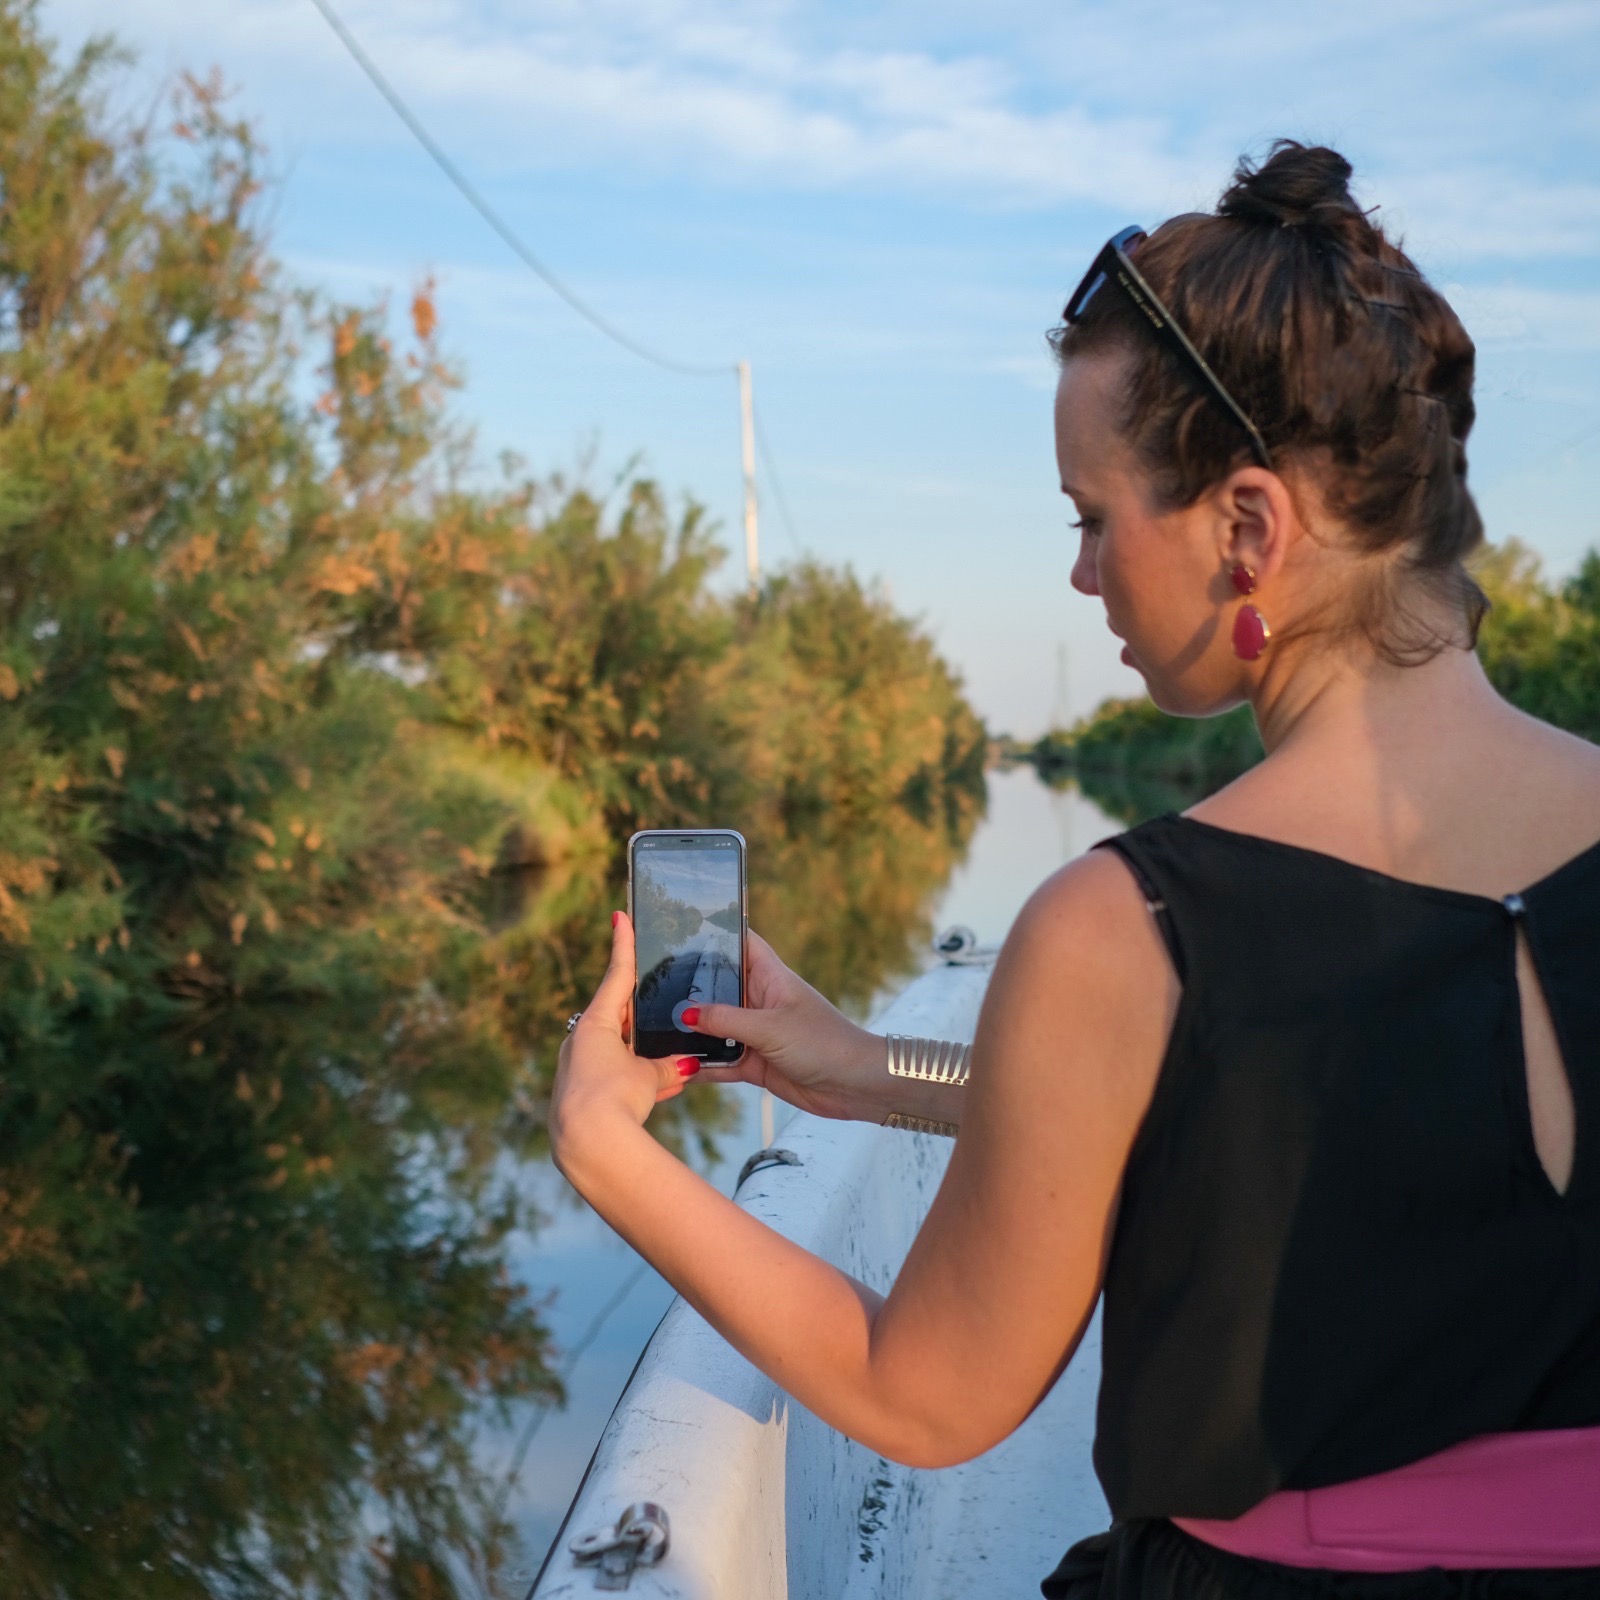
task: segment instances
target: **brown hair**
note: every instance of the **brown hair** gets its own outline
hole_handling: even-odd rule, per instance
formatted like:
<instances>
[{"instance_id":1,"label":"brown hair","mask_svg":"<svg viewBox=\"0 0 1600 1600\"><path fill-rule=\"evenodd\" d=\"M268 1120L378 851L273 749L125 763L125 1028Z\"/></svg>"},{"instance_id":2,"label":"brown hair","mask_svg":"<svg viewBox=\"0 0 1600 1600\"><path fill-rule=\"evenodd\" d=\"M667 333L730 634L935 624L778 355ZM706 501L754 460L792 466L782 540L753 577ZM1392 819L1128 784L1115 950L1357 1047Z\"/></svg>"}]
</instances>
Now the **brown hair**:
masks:
<instances>
[{"instance_id":1,"label":"brown hair","mask_svg":"<svg viewBox=\"0 0 1600 1600\"><path fill-rule=\"evenodd\" d=\"M1277 463L1301 462L1317 472L1327 507L1366 554L1394 558L1377 562L1351 617L1320 623L1317 631L1363 632L1384 657L1401 665L1426 660L1450 643L1405 607L1410 579L1459 606L1470 646L1489 603L1462 563L1483 539L1482 521L1466 484L1465 442L1473 423L1474 345L1452 308L1349 195L1350 164L1334 150L1279 139L1260 166L1242 159L1215 212L1173 218L1137 246L1137 265L1224 384L1252 418ZM1122 432L1151 477L1158 503L1169 509L1188 505L1251 456L1246 434L1184 362L1155 337L1129 299L1108 286L1095 294L1078 322L1048 335L1059 358L1115 347L1133 358Z\"/></svg>"}]
</instances>

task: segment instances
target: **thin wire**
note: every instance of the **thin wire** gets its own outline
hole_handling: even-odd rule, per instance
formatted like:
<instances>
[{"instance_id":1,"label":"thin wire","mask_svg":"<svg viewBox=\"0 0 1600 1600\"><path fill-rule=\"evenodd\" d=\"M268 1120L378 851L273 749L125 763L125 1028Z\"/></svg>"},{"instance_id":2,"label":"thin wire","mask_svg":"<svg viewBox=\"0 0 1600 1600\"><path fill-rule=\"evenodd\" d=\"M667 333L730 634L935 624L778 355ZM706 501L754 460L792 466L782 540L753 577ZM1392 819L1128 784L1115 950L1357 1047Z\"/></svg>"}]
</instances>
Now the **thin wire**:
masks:
<instances>
[{"instance_id":1,"label":"thin wire","mask_svg":"<svg viewBox=\"0 0 1600 1600\"><path fill-rule=\"evenodd\" d=\"M1478 493L1493 492L1506 483L1540 470L1559 460L1563 466L1572 464L1561 458L1582 453L1578 449L1600 434L1600 422L1591 420L1577 431L1531 461L1507 467L1496 476L1477 488Z\"/></svg>"},{"instance_id":2,"label":"thin wire","mask_svg":"<svg viewBox=\"0 0 1600 1600\"><path fill-rule=\"evenodd\" d=\"M693 376L724 375L735 369L733 363L703 364L686 363L666 357L635 340L576 294L527 246L451 160L373 62L327 0L311 0L346 49L448 179L516 255L572 309L610 339L633 354L663 369Z\"/></svg>"},{"instance_id":3,"label":"thin wire","mask_svg":"<svg viewBox=\"0 0 1600 1600\"><path fill-rule=\"evenodd\" d=\"M563 1383L571 1377L579 1361L602 1330L612 1314L618 1309L650 1267L647 1261L641 1260L596 1314L581 1336L567 1351L557 1374ZM495 1511L495 1521L502 1519L511 1490L521 1470L532 1442L553 1409L553 1402L546 1400L537 1405L520 1438L500 1491Z\"/></svg>"},{"instance_id":4,"label":"thin wire","mask_svg":"<svg viewBox=\"0 0 1600 1600\"><path fill-rule=\"evenodd\" d=\"M768 444L759 411L752 402L752 416L757 444L766 468L772 495L778 507L790 541L797 558L804 557L804 548L799 538L783 491L774 456Z\"/></svg>"}]
</instances>

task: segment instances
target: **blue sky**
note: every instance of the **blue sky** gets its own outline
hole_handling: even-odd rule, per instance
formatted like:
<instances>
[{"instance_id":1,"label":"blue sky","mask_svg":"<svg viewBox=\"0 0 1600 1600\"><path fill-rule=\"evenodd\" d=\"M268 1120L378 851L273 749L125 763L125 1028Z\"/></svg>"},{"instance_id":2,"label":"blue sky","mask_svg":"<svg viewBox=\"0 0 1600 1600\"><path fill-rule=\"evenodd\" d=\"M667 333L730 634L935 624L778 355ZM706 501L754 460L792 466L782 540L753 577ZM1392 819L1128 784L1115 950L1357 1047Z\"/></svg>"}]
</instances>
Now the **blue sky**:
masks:
<instances>
[{"instance_id":1,"label":"blue sky","mask_svg":"<svg viewBox=\"0 0 1600 1600\"><path fill-rule=\"evenodd\" d=\"M688 361L749 361L797 542L763 483L762 548L773 562L803 550L877 580L934 634L992 727L1027 735L1140 683L1117 659L1097 606L1068 589L1072 542L1051 462L1047 328L1096 247L1117 227L1212 204L1236 157L1282 134L1335 144L1356 164L1359 187L1458 306L1479 346L1479 411L1471 473L1493 537L1520 536L1562 572L1600 536L1600 1L1357 0L1344 5L1077 0L892 0L868 7L829 0L339 0L344 18L444 145L548 264L634 335ZM109 28L138 51L137 93L179 68L219 66L273 152L275 245L297 275L347 299L403 298L425 272L438 277L444 339L468 380L456 404L488 455L511 447L539 470L588 468L603 483L635 455L670 490L706 501L725 529L728 583L740 581L737 408L733 378L683 379L654 370L600 339L516 262L411 141L306 0L46 0L43 25L66 43Z\"/></svg>"}]
</instances>

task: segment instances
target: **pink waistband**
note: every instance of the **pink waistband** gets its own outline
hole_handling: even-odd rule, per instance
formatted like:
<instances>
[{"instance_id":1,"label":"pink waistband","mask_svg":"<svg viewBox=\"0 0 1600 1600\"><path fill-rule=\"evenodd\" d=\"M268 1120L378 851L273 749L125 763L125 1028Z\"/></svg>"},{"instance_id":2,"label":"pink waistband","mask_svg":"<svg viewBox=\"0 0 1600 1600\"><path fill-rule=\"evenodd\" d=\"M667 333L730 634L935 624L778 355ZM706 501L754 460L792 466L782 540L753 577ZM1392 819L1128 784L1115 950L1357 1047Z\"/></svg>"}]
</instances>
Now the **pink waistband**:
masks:
<instances>
[{"instance_id":1,"label":"pink waistband","mask_svg":"<svg viewBox=\"0 0 1600 1600\"><path fill-rule=\"evenodd\" d=\"M1371 1572L1403 1571L1424 1568L1519 1568L1600 1566L1600 1427L1482 1435L1388 1472L1321 1488L1276 1492L1234 1520L1173 1517L1174 1524L1205 1542L1237 1554L1295 1566Z\"/></svg>"}]
</instances>

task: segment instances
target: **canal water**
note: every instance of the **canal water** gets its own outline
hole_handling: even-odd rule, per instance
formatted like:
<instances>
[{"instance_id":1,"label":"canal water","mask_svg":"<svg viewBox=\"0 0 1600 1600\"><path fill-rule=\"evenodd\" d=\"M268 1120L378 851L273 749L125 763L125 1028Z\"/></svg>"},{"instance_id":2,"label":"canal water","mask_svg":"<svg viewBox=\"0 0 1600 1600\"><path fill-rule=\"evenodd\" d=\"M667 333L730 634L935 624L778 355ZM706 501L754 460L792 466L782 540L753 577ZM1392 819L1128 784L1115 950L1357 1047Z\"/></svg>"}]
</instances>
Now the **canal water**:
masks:
<instances>
[{"instance_id":1,"label":"canal water","mask_svg":"<svg viewBox=\"0 0 1600 1600\"><path fill-rule=\"evenodd\" d=\"M479 1447L480 1461L501 1490L515 1554L498 1576L496 1600L519 1600L539 1567L634 1364L673 1296L667 1285L577 1197L553 1169L545 1165L527 1175L544 1220L534 1233L518 1238L511 1260L514 1272L546 1306L545 1319L554 1336L567 1397L562 1408L526 1407L514 1411L507 1423L484 1430ZM1001 942L1022 904L1049 872L1121 827L1074 788L1049 789L1028 766L988 773L988 808L962 861L936 896L932 919L934 930L965 924L985 946ZM738 1099L738 1120L733 1133L719 1136L719 1158L703 1167L707 1179L728 1193L747 1153L761 1145L760 1094L741 1085L717 1091ZM781 930L757 929L782 947ZM754 881L762 866L753 852L749 870ZM779 1103L775 1113L780 1129L789 1109Z\"/></svg>"}]
</instances>

